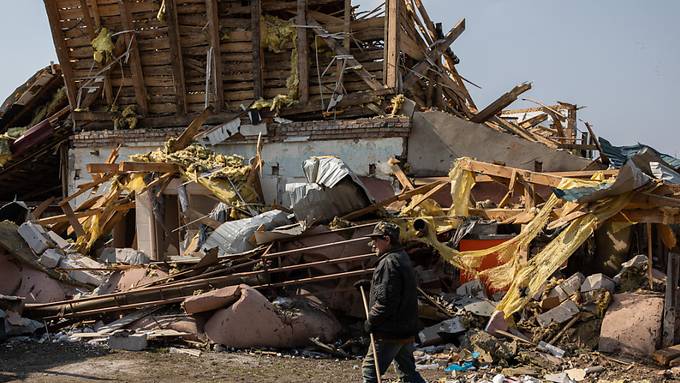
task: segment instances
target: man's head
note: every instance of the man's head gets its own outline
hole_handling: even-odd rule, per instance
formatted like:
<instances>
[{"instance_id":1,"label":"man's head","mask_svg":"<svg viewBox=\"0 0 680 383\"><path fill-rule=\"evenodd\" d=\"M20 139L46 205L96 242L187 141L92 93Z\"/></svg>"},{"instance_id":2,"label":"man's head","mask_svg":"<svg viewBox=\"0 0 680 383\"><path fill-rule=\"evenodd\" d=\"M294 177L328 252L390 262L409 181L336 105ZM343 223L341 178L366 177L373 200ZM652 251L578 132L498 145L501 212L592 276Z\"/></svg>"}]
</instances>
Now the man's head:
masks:
<instances>
[{"instance_id":1,"label":"man's head","mask_svg":"<svg viewBox=\"0 0 680 383\"><path fill-rule=\"evenodd\" d=\"M383 221L375 225L373 232L368 236L372 238L371 245L372 249L379 255L382 255L393 248L398 246L400 242L400 228L395 224Z\"/></svg>"}]
</instances>

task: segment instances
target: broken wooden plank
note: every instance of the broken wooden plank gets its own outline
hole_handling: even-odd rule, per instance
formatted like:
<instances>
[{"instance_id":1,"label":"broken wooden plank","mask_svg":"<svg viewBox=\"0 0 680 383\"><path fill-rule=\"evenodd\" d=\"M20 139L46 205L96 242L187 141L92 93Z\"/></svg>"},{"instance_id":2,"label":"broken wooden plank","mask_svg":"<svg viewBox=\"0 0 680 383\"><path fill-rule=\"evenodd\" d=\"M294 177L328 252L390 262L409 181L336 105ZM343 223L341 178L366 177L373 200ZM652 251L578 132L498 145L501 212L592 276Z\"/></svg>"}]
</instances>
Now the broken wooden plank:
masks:
<instances>
[{"instance_id":1,"label":"broken wooden plank","mask_svg":"<svg viewBox=\"0 0 680 383\"><path fill-rule=\"evenodd\" d=\"M679 357L680 357L680 343L672 346L668 347L655 351L652 355L653 359L661 366L668 366L671 361Z\"/></svg>"},{"instance_id":2,"label":"broken wooden plank","mask_svg":"<svg viewBox=\"0 0 680 383\"><path fill-rule=\"evenodd\" d=\"M60 206L65 216L71 226L78 237L84 236L86 233L80 222L78 220L75 214L68 201L60 203Z\"/></svg>"},{"instance_id":3,"label":"broken wooden plank","mask_svg":"<svg viewBox=\"0 0 680 383\"><path fill-rule=\"evenodd\" d=\"M149 110L148 105L148 97L146 89L139 50L137 42L136 32L132 23L132 17L129 8L127 4L128 0L118 0L121 20L124 30L129 31L125 35L130 47L130 66L132 74L132 80L135 93L135 97L139 111L142 115L146 115Z\"/></svg>"},{"instance_id":4,"label":"broken wooden plank","mask_svg":"<svg viewBox=\"0 0 680 383\"><path fill-rule=\"evenodd\" d=\"M444 181L435 181L435 182L425 185L419 187L388 198L384 200L353 212L346 215L340 218L347 220L351 220L357 218L375 211L394 202L406 200L416 195L424 193L438 186L447 183Z\"/></svg>"},{"instance_id":5,"label":"broken wooden plank","mask_svg":"<svg viewBox=\"0 0 680 383\"><path fill-rule=\"evenodd\" d=\"M346 57L347 63L357 74L363 81L367 83L372 90L381 90L386 88L383 85L375 79L373 75L368 72L359 61L358 61L343 47L338 44L333 37L330 36L324 27L320 24L310 15L308 15L308 25L315 27L313 30L317 36L324 40L331 50L337 55Z\"/></svg>"},{"instance_id":6,"label":"broken wooden plank","mask_svg":"<svg viewBox=\"0 0 680 383\"><path fill-rule=\"evenodd\" d=\"M405 77L404 82L404 87L409 88L415 84L423 73L428 69L431 64L434 64L439 61L443 53L462 33L465 29L465 19L461 19L447 34L444 39L438 40L435 45L429 53L426 59L416 64Z\"/></svg>"},{"instance_id":7,"label":"broken wooden plank","mask_svg":"<svg viewBox=\"0 0 680 383\"><path fill-rule=\"evenodd\" d=\"M36 223L43 225L49 225L66 222L71 222L67 214L52 216L36 220ZM107 208L103 208L88 209L83 211L73 212L74 216L78 219L87 217L98 214L102 212ZM135 202L130 202L132 203L120 204L113 207L113 211L126 211L135 208Z\"/></svg>"},{"instance_id":8,"label":"broken wooden plank","mask_svg":"<svg viewBox=\"0 0 680 383\"><path fill-rule=\"evenodd\" d=\"M177 11L176 0L165 0L166 12L166 20L168 28L168 36L170 48L170 54L173 76L173 81L175 93L176 114L182 116L186 114L187 110L186 88L183 59Z\"/></svg>"},{"instance_id":9,"label":"broken wooden plank","mask_svg":"<svg viewBox=\"0 0 680 383\"><path fill-rule=\"evenodd\" d=\"M524 83L514 87L513 89L505 93L485 108L472 117L470 121L478 123L484 122L501 111L508 106L518 98L518 96L531 89L531 83Z\"/></svg>"},{"instance_id":10,"label":"broken wooden plank","mask_svg":"<svg viewBox=\"0 0 680 383\"><path fill-rule=\"evenodd\" d=\"M448 185L448 183L441 183L441 184L434 187L423 194L422 193L422 198L417 202L411 205L410 205L402 210L401 214L406 214L414 209L418 206L424 201L428 199L438 192L444 187Z\"/></svg>"},{"instance_id":11,"label":"broken wooden plank","mask_svg":"<svg viewBox=\"0 0 680 383\"><path fill-rule=\"evenodd\" d=\"M415 188L414 186L403 171L399 165L399 161L391 157L388 161L393 174L401 184L404 190L411 190Z\"/></svg>"},{"instance_id":12,"label":"broken wooden plank","mask_svg":"<svg viewBox=\"0 0 680 383\"><path fill-rule=\"evenodd\" d=\"M113 163L88 163L86 167L87 172L91 174L102 174L107 173L114 174L119 173L119 164Z\"/></svg>"},{"instance_id":13,"label":"broken wooden plank","mask_svg":"<svg viewBox=\"0 0 680 383\"><path fill-rule=\"evenodd\" d=\"M522 169L486 163L469 159L464 159L459 162L462 169L468 170L477 173L511 179L514 173L521 177L525 182L552 187L557 187L562 180L562 177L544 173L534 172Z\"/></svg>"},{"instance_id":14,"label":"broken wooden plank","mask_svg":"<svg viewBox=\"0 0 680 383\"><path fill-rule=\"evenodd\" d=\"M213 74L215 96L214 103L214 109L216 113L220 113L225 106L224 95L223 70L223 64L221 52L221 39L218 0L206 0L206 5L208 17L210 45L212 49L213 67L212 76Z\"/></svg>"},{"instance_id":15,"label":"broken wooden plank","mask_svg":"<svg viewBox=\"0 0 680 383\"><path fill-rule=\"evenodd\" d=\"M119 168L120 172L143 172L166 173L175 173L179 172L180 167L176 164L171 163L151 162L135 162L125 161L120 164Z\"/></svg>"},{"instance_id":16,"label":"broken wooden plank","mask_svg":"<svg viewBox=\"0 0 680 383\"><path fill-rule=\"evenodd\" d=\"M198 132L201 127L212 113L213 109L211 106L206 107L201 114L195 118L176 140L171 142L169 146L169 151L173 152L184 149L189 146L194 139Z\"/></svg>"}]
</instances>

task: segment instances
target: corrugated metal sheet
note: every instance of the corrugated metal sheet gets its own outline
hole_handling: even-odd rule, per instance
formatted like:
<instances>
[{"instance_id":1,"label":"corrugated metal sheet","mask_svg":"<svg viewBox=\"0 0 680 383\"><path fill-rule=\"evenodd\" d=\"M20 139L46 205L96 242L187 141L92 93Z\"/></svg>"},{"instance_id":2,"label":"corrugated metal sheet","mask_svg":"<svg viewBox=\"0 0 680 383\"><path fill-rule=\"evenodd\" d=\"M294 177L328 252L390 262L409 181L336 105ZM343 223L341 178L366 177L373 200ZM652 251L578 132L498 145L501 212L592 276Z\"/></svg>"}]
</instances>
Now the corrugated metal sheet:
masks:
<instances>
[{"instance_id":1,"label":"corrugated metal sheet","mask_svg":"<svg viewBox=\"0 0 680 383\"><path fill-rule=\"evenodd\" d=\"M254 233L260 226L264 225L265 229L269 230L279 226L285 225L290 223L285 212L278 210L272 210L251 218L227 222L219 226L208 238L203 246L203 249L211 249L217 247L220 255L238 253L253 249L254 247L250 240Z\"/></svg>"}]
</instances>

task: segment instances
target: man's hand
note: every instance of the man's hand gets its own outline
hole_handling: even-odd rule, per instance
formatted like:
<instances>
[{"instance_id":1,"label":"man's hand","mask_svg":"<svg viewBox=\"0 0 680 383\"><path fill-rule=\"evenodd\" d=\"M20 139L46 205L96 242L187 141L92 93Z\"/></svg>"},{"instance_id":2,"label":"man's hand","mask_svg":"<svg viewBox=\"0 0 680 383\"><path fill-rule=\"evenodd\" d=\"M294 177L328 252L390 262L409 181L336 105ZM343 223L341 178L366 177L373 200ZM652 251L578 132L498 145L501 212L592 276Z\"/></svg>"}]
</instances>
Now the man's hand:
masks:
<instances>
[{"instance_id":1,"label":"man's hand","mask_svg":"<svg viewBox=\"0 0 680 383\"><path fill-rule=\"evenodd\" d=\"M357 289L361 289L359 288L363 287L365 291L369 289L370 289L371 283L371 281L367 279L361 279L353 284L353 286Z\"/></svg>"},{"instance_id":2,"label":"man's hand","mask_svg":"<svg viewBox=\"0 0 680 383\"><path fill-rule=\"evenodd\" d=\"M373 329L370 320L368 320L368 319L364 321L364 328L365 332L370 333L371 333Z\"/></svg>"}]
</instances>

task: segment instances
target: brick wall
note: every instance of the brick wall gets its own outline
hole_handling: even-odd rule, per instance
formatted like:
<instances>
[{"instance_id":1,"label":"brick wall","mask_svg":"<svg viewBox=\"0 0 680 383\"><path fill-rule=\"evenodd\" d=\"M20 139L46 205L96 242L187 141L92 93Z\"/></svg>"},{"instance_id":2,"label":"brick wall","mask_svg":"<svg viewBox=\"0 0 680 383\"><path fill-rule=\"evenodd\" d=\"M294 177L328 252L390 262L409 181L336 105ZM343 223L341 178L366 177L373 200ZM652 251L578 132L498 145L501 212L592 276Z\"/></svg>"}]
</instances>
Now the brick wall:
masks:
<instances>
[{"instance_id":1,"label":"brick wall","mask_svg":"<svg viewBox=\"0 0 680 383\"><path fill-rule=\"evenodd\" d=\"M348 120L314 121L294 122L282 124L274 123L268 125L268 135L263 138L265 142L282 142L289 139L302 138L313 141L373 138L408 137L412 123L408 117L398 116L399 117L368 118ZM182 132L184 128L169 128L165 129L149 129L86 131L75 134L71 139L73 147L102 147L122 145L132 146L139 144L153 142L163 143L172 137L176 137ZM235 137L227 141L233 143L248 143L257 141L257 136Z\"/></svg>"}]
</instances>

